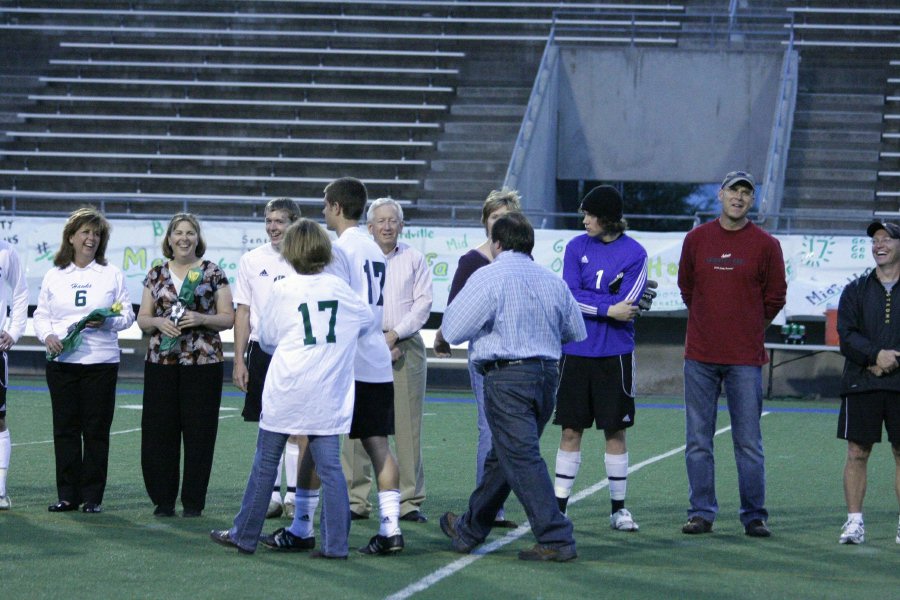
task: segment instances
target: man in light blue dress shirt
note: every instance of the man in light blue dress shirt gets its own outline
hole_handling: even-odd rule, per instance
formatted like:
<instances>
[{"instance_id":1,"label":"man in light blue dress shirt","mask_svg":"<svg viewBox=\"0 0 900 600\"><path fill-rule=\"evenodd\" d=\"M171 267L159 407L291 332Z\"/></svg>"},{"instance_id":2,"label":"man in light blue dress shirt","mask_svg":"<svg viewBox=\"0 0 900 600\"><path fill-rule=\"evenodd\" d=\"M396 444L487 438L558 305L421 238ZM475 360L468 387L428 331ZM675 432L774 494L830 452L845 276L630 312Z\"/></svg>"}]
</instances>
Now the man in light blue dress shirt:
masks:
<instances>
[{"instance_id":1,"label":"man in light blue dress shirt","mask_svg":"<svg viewBox=\"0 0 900 600\"><path fill-rule=\"evenodd\" d=\"M484 376L485 410L493 438L493 446L487 457L482 480L470 497L468 510L460 517L449 511L440 518L441 529L451 538L455 550L466 554L483 542L489 534L497 512L512 491L523 505L538 544L519 553L519 559L563 562L577 557L572 523L559 511L547 467L540 454L540 437L554 410L561 344L584 339L587 333L577 304L565 283L550 271L535 264L530 256L534 243L534 230L521 213L509 213L496 221L491 231L493 262L475 272L444 314L442 330L445 339L454 345L471 339L472 361Z\"/></svg>"}]
</instances>

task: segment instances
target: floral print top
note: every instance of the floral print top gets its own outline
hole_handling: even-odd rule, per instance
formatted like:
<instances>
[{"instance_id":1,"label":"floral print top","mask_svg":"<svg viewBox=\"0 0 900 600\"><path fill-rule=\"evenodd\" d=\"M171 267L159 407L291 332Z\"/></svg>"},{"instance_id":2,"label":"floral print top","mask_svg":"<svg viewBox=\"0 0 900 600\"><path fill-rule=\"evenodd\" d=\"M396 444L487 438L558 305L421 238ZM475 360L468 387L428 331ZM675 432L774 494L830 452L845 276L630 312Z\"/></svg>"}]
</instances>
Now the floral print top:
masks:
<instances>
[{"instance_id":1,"label":"floral print top","mask_svg":"<svg viewBox=\"0 0 900 600\"><path fill-rule=\"evenodd\" d=\"M171 352L160 354L160 348L162 333L158 330L152 334L145 359L148 362L166 365L202 365L223 362L223 352L221 339L217 331L203 327L185 329L179 339L179 343ZM153 317L169 316L172 306L177 302L179 290L176 289L166 262L151 269L142 284L150 290L154 300L153 309ZM224 272L214 263L204 259L200 266L204 277L196 288L194 300L186 309L205 314L216 314L216 305L215 294L218 289L228 285L228 280Z\"/></svg>"}]
</instances>

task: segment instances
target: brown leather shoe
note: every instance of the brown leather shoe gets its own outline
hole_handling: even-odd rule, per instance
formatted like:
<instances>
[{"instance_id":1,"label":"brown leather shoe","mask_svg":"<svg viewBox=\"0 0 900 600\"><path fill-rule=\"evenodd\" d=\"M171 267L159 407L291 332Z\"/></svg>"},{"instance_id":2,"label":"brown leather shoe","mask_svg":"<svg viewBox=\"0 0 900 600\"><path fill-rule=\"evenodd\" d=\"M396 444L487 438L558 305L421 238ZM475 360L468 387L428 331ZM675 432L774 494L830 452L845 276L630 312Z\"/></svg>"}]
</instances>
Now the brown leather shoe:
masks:
<instances>
[{"instance_id":1,"label":"brown leather shoe","mask_svg":"<svg viewBox=\"0 0 900 600\"><path fill-rule=\"evenodd\" d=\"M528 550L523 550L518 553L518 558L522 560L531 561L565 562L575 559L577 555L574 544L570 546L557 547L538 543Z\"/></svg>"},{"instance_id":2,"label":"brown leather shoe","mask_svg":"<svg viewBox=\"0 0 900 600\"><path fill-rule=\"evenodd\" d=\"M687 534L701 534L710 533L713 527L713 523L699 516L694 516L689 518L688 522L682 527L682 533Z\"/></svg>"}]
</instances>

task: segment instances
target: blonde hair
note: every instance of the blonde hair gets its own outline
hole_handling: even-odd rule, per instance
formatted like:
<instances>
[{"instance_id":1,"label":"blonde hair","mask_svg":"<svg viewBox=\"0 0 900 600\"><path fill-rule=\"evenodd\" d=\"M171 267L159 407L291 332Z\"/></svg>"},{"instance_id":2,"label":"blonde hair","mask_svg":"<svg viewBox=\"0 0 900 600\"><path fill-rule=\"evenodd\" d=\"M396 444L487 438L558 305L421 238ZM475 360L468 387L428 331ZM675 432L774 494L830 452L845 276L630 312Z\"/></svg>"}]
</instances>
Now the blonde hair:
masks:
<instances>
[{"instance_id":1,"label":"blonde hair","mask_svg":"<svg viewBox=\"0 0 900 600\"><path fill-rule=\"evenodd\" d=\"M492 213L501 208L506 207L510 212L522 210L520 202L521 197L518 191L505 188L499 190L494 190L490 192L483 204L481 223L485 226L489 217Z\"/></svg>"},{"instance_id":2,"label":"blonde hair","mask_svg":"<svg viewBox=\"0 0 900 600\"><path fill-rule=\"evenodd\" d=\"M281 252L284 257L293 267L298 274L315 274L321 272L327 264L331 263L332 253L331 242L325 230L314 221L306 218L300 218L288 228L281 246Z\"/></svg>"}]
</instances>

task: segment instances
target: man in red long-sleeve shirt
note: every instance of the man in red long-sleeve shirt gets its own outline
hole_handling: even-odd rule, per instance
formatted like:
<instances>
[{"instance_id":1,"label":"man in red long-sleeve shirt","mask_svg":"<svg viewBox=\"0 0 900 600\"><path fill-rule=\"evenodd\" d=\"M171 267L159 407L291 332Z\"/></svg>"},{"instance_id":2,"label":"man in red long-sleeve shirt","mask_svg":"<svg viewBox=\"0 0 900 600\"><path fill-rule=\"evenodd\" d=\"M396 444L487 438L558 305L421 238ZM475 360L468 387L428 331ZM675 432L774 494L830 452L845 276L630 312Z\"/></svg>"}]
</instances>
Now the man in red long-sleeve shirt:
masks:
<instances>
[{"instance_id":1,"label":"man in red long-sleeve shirt","mask_svg":"<svg viewBox=\"0 0 900 600\"><path fill-rule=\"evenodd\" d=\"M783 254L777 240L746 218L754 200L755 184L751 174L737 170L726 176L718 193L721 210L718 218L689 232L683 244L678 276L682 297L689 310L685 351L686 465L689 482L690 510L682 533L697 534L710 532L718 510L715 491L713 442L720 391L724 385L730 415L741 502L740 519L748 536L769 537L765 506L765 471L760 419L762 411L762 365L768 361L764 346L764 330L785 304L786 286Z\"/></svg>"}]
</instances>

